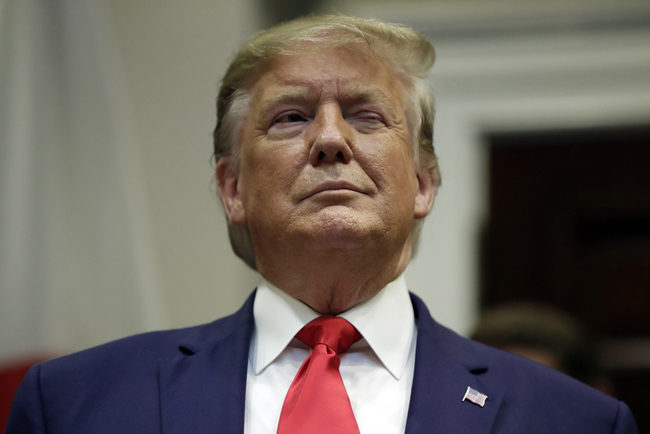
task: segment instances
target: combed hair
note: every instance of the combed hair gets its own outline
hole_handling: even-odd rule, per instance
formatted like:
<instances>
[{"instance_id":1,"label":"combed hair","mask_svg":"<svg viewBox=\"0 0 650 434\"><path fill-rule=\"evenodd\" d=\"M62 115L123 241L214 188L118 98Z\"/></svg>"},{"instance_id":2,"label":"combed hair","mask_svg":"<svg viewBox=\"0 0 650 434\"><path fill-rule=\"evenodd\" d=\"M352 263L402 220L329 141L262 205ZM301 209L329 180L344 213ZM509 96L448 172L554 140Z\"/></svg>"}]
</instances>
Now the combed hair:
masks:
<instances>
[{"instance_id":1,"label":"combed hair","mask_svg":"<svg viewBox=\"0 0 650 434\"><path fill-rule=\"evenodd\" d=\"M254 35L237 52L223 78L217 100L217 123L214 132L214 157L216 162L223 157L230 157L233 170L239 165L240 143L243 126L250 107L250 91L259 74L270 59L282 55L295 55L311 50L342 47L353 49L355 45L363 44L375 55L392 67L404 86L407 98L406 109L414 162L420 173L433 173L437 188L441 181L438 164L433 145L433 127L434 113L432 92L426 80L434 63L435 52L430 42L421 34L407 26L371 19L365 19L342 15L308 16L284 23ZM253 245L247 226L236 226L228 222L229 236L234 252L250 266L256 269ZM412 232L413 252L416 250L423 219L413 221Z\"/></svg>"}]
</instances>

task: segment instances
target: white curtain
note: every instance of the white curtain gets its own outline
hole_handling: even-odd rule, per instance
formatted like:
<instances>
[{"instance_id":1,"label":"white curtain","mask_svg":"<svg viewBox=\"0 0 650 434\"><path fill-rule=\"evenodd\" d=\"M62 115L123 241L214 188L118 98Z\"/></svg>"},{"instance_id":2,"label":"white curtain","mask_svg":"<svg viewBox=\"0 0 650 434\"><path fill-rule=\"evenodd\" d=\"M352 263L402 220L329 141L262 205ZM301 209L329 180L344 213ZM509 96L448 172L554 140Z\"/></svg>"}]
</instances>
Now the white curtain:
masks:
<instances>
[{"instance_id":1,"label":"white curtain","mask_svg":"<svg viewBox=\"0 0 650 434\"><path fill-rule=\"evenodd\" d=\"M110 19L110 12L101 0L0 0L0 359L41 352L66 353L130 334L165 326L154 253L146 212L126 87Z\"/></svg>"}]
</instances>

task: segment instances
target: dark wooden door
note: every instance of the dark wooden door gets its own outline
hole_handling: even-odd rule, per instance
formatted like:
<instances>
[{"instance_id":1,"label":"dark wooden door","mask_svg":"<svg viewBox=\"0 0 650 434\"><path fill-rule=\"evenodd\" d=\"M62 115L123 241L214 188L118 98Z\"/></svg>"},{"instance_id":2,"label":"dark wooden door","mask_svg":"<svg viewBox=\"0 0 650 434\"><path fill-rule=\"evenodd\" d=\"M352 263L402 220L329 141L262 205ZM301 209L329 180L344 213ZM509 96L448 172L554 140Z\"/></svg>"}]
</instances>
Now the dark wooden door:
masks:
<instances>
[{"instance_id":1,"label":"dark wooden door","mask_svg":"<svg viewBox=\"0 0 650 434\"><path fill-rule=\"evenodd\" d=\"M481 303L485 307L516 300L540 301L554 305L570 313L585 325L600 339L602 352L618 397L627 402L634 412L642 432L650 433L650 332L650 127L602 128L573 131L502 133L488 135L490 154L490 216L484 239L482 297Z\"/></svg>"}]
</instances>

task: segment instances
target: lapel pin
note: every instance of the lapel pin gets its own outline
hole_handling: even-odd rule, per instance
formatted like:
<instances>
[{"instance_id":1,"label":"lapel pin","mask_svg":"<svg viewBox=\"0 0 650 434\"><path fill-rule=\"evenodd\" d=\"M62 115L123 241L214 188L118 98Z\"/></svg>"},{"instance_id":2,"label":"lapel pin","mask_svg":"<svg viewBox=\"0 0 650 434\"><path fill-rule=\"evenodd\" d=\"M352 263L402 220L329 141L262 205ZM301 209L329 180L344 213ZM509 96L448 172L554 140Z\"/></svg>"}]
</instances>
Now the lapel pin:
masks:
<instances>
[{"instance_id":1,"label":"lapel pin","mask_svg":"<svg viewBox=\"0 0 650 434\"><path fill-rule=\"evenodd\" d=\"M487 399L487 396L468 386L462 401L468 400L482 407L484 406Z\"/></svg>"}]
</instances>

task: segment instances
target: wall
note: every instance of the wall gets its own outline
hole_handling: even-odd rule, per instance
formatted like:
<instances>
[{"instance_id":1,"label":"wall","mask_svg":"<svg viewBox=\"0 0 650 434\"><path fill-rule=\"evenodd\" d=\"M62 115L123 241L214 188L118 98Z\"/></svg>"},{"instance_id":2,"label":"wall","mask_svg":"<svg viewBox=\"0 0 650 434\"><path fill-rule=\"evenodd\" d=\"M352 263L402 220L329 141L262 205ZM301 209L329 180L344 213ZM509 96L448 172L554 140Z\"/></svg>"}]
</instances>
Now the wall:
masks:
<instances>
[{"instance_id":1,"label":"wall","mask_svg":"<svg viewBox=\"0 0 650 434\"><path fill-rule=\"evenodd\" d=\"M257 282L259 278L231 253L222 210L214 192L211 156L211 135L215 120L215 100L218 82L234 50L259 27L254 0L236 1L110 0L120 50L122 54L134 113L133 119L139 145L139 154L156 253L157 267L165 300L169 328L206 322L232 312L241 305Z\"/></svg>"}]
</instances>

